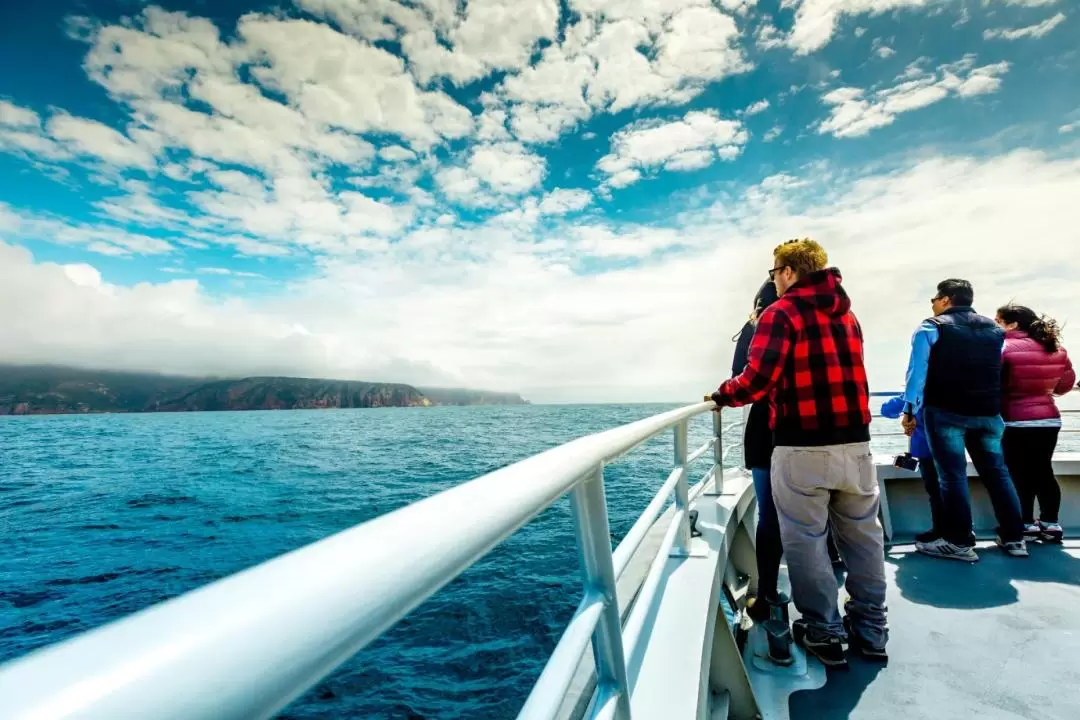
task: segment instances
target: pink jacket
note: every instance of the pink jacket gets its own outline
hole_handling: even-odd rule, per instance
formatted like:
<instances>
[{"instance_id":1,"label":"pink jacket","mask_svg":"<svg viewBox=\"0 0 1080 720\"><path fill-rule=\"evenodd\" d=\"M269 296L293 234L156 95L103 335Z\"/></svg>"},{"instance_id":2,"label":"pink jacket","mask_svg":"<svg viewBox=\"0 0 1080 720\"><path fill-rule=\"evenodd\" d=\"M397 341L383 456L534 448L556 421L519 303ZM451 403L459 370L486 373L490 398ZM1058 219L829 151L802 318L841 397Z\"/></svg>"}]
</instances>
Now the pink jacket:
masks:
<instances>
[{"instance_id":1,"label":"pink jacket","mask_svg":"<svg viewBox=\"0 0 1080 720\"><path fill-rule=\"evenodd\" d=\"M1047 352L1041 344L1021 331L1009 331L1006 335L1003 357L1003 402L1002 415L1005 422L1052 419L1061 417L1052 396L1068 393L1077 382L1077 377L1067 353L1063 348L1054 353Z\"/></svg>"}]
</instances>

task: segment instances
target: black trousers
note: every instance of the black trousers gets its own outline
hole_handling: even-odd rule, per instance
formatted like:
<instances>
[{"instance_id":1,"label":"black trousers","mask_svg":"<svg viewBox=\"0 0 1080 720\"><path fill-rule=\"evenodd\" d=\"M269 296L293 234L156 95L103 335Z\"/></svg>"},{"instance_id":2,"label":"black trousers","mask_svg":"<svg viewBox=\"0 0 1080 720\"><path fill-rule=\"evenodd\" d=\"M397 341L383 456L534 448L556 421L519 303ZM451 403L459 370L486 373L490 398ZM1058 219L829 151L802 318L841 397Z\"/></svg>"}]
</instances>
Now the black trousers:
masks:
<instances>
[{"instance_id":1,"label":"black trousers","mask_svg":"<svg viewBox=\"0 0 1080 720\"><path fill-rule=\"evenodd\" d=\"M1052 460L1057 444L1060 428L1052 427L1006 427L1002 442L1005 461L1019 497L1024 523L1034 523L1034 503L1038 499L1040 511L1040 520L1057 524L1061 502L1061 491L1052 468Z\"/></svg>"}]
</instances>

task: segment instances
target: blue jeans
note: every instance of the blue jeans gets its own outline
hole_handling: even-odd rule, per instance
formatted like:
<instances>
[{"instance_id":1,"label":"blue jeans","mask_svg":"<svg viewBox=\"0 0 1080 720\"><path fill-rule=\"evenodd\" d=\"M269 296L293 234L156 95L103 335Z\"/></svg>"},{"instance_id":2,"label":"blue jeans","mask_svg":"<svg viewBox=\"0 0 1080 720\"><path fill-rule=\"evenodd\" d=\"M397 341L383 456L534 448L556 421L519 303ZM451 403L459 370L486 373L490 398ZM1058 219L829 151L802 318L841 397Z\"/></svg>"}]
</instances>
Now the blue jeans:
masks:
<instances>
[{"instance_id":1,"label":"blue jeans","mask_svg":"<svg viewBox=\"0 0 1080 720\"><path fill-rule=\"evenodd\" d=\"M967 471L966 449L979 476L991 499L998 524L997 532L1004 542L1022 540L1023 528L1019 499L1005 463L1002 448L1002 438L1005 426L1000 416L984 417L970 417L928 407L925 416L928 438L939 477L943 527L939 528L944 538L951 543L964 546L972 546L971 531L973 525Z\"/></svg>"},{"instance_id":2,"label":"blue jeans","mask_svg":"<svg viewBox=\"0 0 1080 720\"><path fill-rule=\"evenodd\" d=\"M929 499L932 523L931 529L940 533L945 524L943 517L940 482L936 466L932 457L918 458L919 471L924 482L924 487Z\"/></svg>"},{"instance_id":3,"label":"blue jeans","mask_svg":"<svg viewBox=\"0 0 1080 720\"><path fill-rule=\"evenodd\" d=\"M751 472L753 480L758 509L758 519L756 535L756 555L758 574L758 597L775 598L778 593L778 579L780 562L782 557L782 546L778 516L772 493L770 468L752 468Z\"/></svg>"}]
</instances>

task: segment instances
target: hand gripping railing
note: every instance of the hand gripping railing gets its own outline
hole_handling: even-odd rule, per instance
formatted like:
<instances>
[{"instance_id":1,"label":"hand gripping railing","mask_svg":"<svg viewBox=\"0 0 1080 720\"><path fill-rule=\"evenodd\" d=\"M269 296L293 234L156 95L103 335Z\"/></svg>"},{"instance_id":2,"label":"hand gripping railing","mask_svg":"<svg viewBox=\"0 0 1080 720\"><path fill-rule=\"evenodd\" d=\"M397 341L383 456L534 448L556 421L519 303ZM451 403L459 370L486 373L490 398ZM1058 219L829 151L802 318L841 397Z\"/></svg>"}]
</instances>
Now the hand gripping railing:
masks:
<instances>
[{"instance_id":1,"label":"hand gripping railing","mask_svg":"<svg viewBox=\"0 0 1080 720\"><path fill-rule=\"evenodd\" d=\"M685 553L689 548L688 505L713 476L721 480L720 414L714 416L714 437L693 453L686 453L687 421L714 406L702 402L579 439L498 470L113 623L0 667L0 718L103 718L133 717L220 720L270 717L343 663L563 495L570 491L584 582L584 596L519 716L525 718L553 718L591 639L598 684L592 717L629 719L629 693L625 660L639 638L644 615L655 595L664 557L670 552ZM603 477L603 465L672 427L675 435L675 469L614 553L611 547ZM676 499L673 519L624 630L621 626L615 583L673 491ZM689 463L704 456L713 447L714 466L694 488L687 488Z\"/></svg>"}]
</instances>

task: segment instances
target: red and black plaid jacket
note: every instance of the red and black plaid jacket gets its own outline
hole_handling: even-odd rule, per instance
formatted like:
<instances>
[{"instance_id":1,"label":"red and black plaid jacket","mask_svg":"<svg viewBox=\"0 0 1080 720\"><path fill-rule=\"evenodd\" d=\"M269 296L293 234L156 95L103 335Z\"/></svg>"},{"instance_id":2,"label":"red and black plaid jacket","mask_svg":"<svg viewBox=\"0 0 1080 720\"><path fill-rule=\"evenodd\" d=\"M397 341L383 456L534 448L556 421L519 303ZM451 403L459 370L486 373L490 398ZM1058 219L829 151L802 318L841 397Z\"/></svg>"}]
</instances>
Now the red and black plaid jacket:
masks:
<instances>
[{"instance_id":1,"label":"red and black plaid jacket","mask_svg":"<svg viewBox=\"0 0 1080 720\"><path fill-rule=\"evenodd\" d=\"M722 384L712 397L720 405L737 407L769 397L771 408L771 423L777 446L819 446L869 441L869 390L864 364L862 329L851 309L851 301L841 286L841 274L836 268L830 268L812 274L794 285L761 315L750 349L747 367L740 375Z\"/></svg>"}]
</instances>

